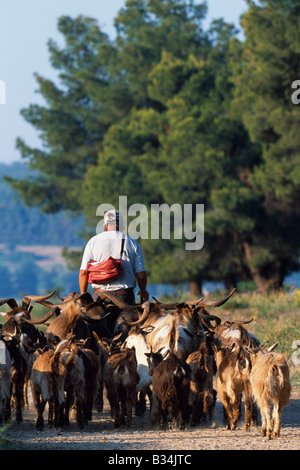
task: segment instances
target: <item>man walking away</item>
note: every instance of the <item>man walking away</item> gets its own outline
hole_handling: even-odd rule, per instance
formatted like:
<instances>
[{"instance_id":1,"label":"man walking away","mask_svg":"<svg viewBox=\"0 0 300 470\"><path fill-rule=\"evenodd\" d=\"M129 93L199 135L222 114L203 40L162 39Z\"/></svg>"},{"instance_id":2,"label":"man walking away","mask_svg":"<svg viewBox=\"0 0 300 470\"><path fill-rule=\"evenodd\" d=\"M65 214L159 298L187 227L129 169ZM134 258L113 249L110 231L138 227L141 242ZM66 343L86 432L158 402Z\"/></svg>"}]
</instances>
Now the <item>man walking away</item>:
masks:
<instances>
[{"instance_id":1,"label":"man walking away","mask_svg":"<svg viewBox=\"0 0 300 470\"><path fill-rule=\"evenodd\" d=\"M147 289L147 275L144 264L143 255L141 248L137 241L122 233L124 226L122 214L116 210L110 210L104 214L104 232L98 234L90 239L85 248L80 269L79 278L80 293L87 292L89 274L88 269L88 263L92 261L101 262L108 260L109 256L120 260L120 249L122 245L122 238L124 238L122 257L123 270L120 276L116 279L107 283L103 283L99 284L95 283L91 284L94 291L94 299L96 300L98 292L108 292L119 297L119 299L128 304L135 305L134 289L137 282L139 289L138 295L141 297L141 302L148 300L149 296Z\"/></svg>"}]
</instances>

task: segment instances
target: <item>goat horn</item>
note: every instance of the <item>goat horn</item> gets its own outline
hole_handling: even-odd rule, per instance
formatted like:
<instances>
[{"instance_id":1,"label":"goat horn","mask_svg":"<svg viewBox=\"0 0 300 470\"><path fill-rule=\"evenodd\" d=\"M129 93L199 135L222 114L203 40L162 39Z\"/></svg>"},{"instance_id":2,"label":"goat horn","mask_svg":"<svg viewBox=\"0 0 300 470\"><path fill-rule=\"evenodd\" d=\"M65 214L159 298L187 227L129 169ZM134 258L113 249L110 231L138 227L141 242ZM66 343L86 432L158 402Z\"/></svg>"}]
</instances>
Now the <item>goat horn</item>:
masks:
<instances>
[{"instance_id":1,"label":"goat horn","mask_svg":"<svg viewBox=\"0 0 300 470\"><path fill-rule=\"evenodd\" d=\"M163 303L159 301L154 297L152 297L154 300L156 305L157 305L162 308L167 309L165 310L171 309L171 310L181 306L182 306L186 305L184 304L189 302L180 302L167 303Z\"/></svg>"},{"instance_id":2,"label":"goat horn","mask_svg":"<svg viewBox=\"0 0 300 470\"><path fill-rule=\"evenodd\" d=\"M58 304L53 304L53 303L46 300L36 300L36 302L51 309L55 307L61 308L62 307L73 301L78 299L79 297L77 299L71 298L63 301L62 303Z\"/></svg>"},{"instance_id":3,"label":"goat horn","mask_svg":"<svg viewBox=\"0 0 300 470\"><path fill-rule=\"evenodd\" d=\"M216 323L218 326L221 322L221 318L220 318L217 316L208 314L200 313L199 311L198 316L201 320L207 320L216 321Z\"/></svg>"},{"instance_id":4,"label":"goat horn","mask_svg":"<svg viewBox=\"0 0 300 470\"><path fill-rule=\"evenodd\" d=\"M191 307L196 308L200 305L201 301L205 298L203 297L199 298L201 299L195 300L189 300L186 302L185 303Z\"/></svg>"},{"instance_id":5,"label":"goat horn","mask_svg":"<svg viewBox=\"0 0 300 470\"><path fill-rule=\"evenodd\" d=\"M132 322L127 321L124 319L128 325L133 326L137 325L142 323L148 318L150 310L150 303L147 301L142 304L143 312L139 320Z\"/></svg>"},{"instance_id":6,"label":"goat horn","mask_svg":"<svg viewBox=\"0 0 300 470\"><path fill-rule=\"evenodd\" d=\"M234 325L232 324L242 325L251 323L254 320L254 316L252 319L245 321L235 320L227 321L226 320L225 325Z\"/></svg>"},{"instance_id":7,"label":"goat horn","mask_svg":"<svg viewBox=\"0 0 300 470\"><path fill-rule=\"evenodd\" d=\"M66 338L64 339L57 345L55 349L54 354L55 355L60 353L67 347L70 340L69 338Z\"/></svg>"},{"instance_id":8,"label":"goat horn","mask_svg":"<svg viewBox=\"0 0 300 470\"><path fill-rule=\"evenodd\" d=\"M267 349L268 352L272 352L276 347L277 349L277 347L279 343L277 342L275 343Z\"/></svg>"},{"instance_id":9,"label":"goat horn","mask_svg":"<svg viewBox=\"0 0 300 470\"><path fill-rule=\"evenodd\" d=\"M18 305L15 299L13 298L4 298L6 299L1 299L0 302L0 306L5 305L3 304L7 304L11 309L18 307Z\"/></svg>"},{"instance_id":10,"label":"goat horn","mask_svg":"<svg viewBox=\"0 0 300 470\"><path fill-rule=\"evenodd\" d=\"M58 306L54 306L43 318L36 320L30 320L24 317L23 319L28 323L33 325L45 323L51 316L58 313L59 308Z\"/></svg>"},{"instance_id":11,"label":"goat horn","mask_svg":"<svg viewBox=\"0 0 300 470\"><path fill-rule=\"evenodd\" d=\"M65 300L64 298L60 297L57 295L56 294L56 298L62 302Z\"/></svg>"},{"instance_id":12,"label":"goat horn","mask_svg":"<svg viewBox=\"0 0 300 470\"><path fill-rule=\"evenodd\" d=\"M30 303L31 300L36 301L36 302L43 301L48 299L54 295L56 291L55 290L49 294L45 295L28 295L23 297L22 302L22 306L24 307L28 307Z\"/></svg>"},{"instance_id":13,"label":"goat horn","mask_svg":"<svg viewBox=\"0 0 300 470\"><path fill-rule=\"evenodd\" d=\"M137 305L129 305L123 302L115 296L114 295L107 292L97 292L97 295L103 300L107 298L122 310L129 310L136 309L137 307Z\"/></svg>"},{"instance_id":14,"label":"goat horn","mask_svg":"<svg viewBox=\"0 0 300 470\"><path fill-rule=\"evenodd\" d=\"M201 301L196 301L197 306L207 306L218 307L222 305L227 302L234 293L236 290L236 288L234 288L227 297L221 300L204 300L203 302Z\"/></svg>"},{"instance_id":15,"label":"goat horn","mask_svg":"<svg viewBox=\"0 0 300 470\"><path fill-rule=\"evenodd\" d=\"M84 318L85 319L89 322L97 322L104 319L109 315L112 313L110 312L102 316L96 316L92 317L88 315L86 311L84 309L80 309L80 311Z\"/></svg>"}]
</instances>

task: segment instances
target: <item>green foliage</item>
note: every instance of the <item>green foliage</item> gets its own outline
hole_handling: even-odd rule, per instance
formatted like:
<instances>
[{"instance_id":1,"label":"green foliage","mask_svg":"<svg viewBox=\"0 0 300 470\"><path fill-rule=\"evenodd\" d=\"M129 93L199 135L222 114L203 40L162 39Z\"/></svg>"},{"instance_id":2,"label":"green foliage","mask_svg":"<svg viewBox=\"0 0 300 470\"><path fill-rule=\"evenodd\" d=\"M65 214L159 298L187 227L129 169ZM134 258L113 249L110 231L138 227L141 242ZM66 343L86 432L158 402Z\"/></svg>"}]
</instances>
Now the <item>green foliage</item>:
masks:
<instances>
[{"instance_id":1,"label":"green foliage","mask_svg":"<svg viewBox=\"0 0 300 470\"><path fill-rule=\"evenodd\" d=\"M274 276L274 287L280 285L285 275L297 267L300 245L299 230L300 214L295 203L299 198L299 167L300 157L298 141L299 117L298 109L291 102L291 84L300 75L299 54L300 50L299 23L300 2L269 1L249 2L249 9L241 19L246 38L240 56L240 68L236 67L234 76L235 110L240 115L252 141L259 145L261 152L259 160L246 179L250 189L260 202L258 211L253 219L254 224L252 236L248 231L247 238L248 249L247 254L248 264L253 276L259 285L261 278L272 277L272 272L278 274Z\"/></svg>"}]
</instances>

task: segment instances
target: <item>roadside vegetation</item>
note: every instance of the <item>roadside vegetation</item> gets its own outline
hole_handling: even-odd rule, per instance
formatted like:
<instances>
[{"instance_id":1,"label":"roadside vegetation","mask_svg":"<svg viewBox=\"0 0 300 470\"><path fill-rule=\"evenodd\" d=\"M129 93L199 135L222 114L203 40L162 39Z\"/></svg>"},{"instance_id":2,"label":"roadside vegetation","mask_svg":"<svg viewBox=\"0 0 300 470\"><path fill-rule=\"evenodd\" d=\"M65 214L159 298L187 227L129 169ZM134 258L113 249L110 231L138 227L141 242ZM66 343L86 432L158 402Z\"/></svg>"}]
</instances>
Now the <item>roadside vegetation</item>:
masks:
<instances>
[{"instance_id":1,"label":"roadside vegetation","mask_svg":"<svg viewBox=\"0 0 300 470\"><path fill-rule=\"evenodd\" d=\"M252 322L244 327L253 334L263 343L268 342L269 346L278 341L278 346L276 351L283 353L287 358L289 363L292 383L293 387L300 388L300 350L298 355L296 345L298 340L300 346L300 289L296 289L292 287L286 290L275 291L268 294L262 294L253 289L248 292L243 292L243 288L239 289L242 292L237 293L222 307L215 309L213 313L219 316L223 321L232 320L249 320L253 318ZM189 293L180 293L182 294L171 296L173 300L183 301L189 298ZM217 291L209 294L209 297L215 299L224 297L224 292Z\"/></svg>"}]
</instances>

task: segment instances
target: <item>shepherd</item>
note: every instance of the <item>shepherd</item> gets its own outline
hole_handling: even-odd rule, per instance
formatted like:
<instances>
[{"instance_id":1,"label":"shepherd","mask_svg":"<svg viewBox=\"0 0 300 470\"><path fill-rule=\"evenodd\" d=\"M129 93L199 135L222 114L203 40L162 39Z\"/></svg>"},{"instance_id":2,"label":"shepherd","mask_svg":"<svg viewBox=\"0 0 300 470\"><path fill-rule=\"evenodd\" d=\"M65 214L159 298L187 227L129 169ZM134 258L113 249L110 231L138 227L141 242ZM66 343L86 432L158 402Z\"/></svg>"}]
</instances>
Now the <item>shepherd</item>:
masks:
<instances>
[{"instance_id":1,"label":"shepherd","mask_svg":"<svg viewBox=\"0 0 300 470\"><path fill-rule=\"evenodd\" d=\"M83 254L79 277L79 282L80 292L83 293L87 291L89 282L94 290L94 300L97 300L99 294L107 292L117 297L126 304L135 305L135 300L134 289L138 283L141 302L147 301L149 297L147 290L147 274L144 263L143 254L140 245L134 239L123 233L124 227L123 217L120 211L114 210L109 210L104 215L104 232L98 234L90 239L87 243Z\"/></svg>"}]
</instances>

